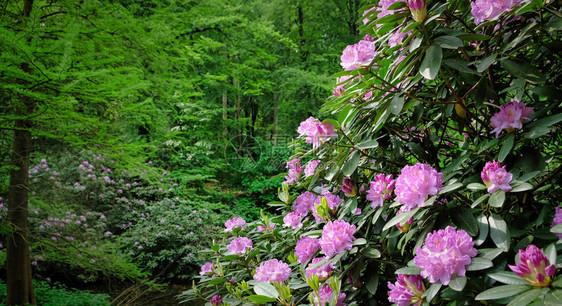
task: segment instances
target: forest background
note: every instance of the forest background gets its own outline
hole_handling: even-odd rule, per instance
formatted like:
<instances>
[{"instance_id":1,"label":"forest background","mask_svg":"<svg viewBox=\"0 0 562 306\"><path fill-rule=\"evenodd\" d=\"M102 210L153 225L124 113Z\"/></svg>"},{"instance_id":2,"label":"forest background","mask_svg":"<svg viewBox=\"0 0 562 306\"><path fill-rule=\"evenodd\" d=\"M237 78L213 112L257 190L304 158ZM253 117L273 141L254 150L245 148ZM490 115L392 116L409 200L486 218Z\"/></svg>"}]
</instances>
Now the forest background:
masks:
<instances>
[{"instance_id":1,"label":"forest background","mask_svg":"<svg viewBox=\"0 0 562 306\"><path fill-rule=\"evenodd\" d=\"M298 124L310 116L326 117L316 112L335 85L335 79L328 77L339 70L339 58L343 48L358 39L359 0L280 0L266 1L182 0L58 1L6 0L0 6L0 252L0 280L10 278L5 267L15 264L6 251L8 237L22 235L21 243L29 243L31 251L16 263L24 271L30 266L40 304L48 298L72 299L83 293L65 294L59 283L84 288L95 286L114 293L132 284L137 284L119 296L116 302L131 302L140 297L139 292L162 281L187 284L202 262L197 251L210 246L225 220L237 215L249 221L257 219L284 179L285 163L291 153L286 145L295 136ZM10 201L30 214L10 216L23 223L9 222L8 206ZM93 295L76 300L94 299L103 305L110 297ZM6 285L0 282L0 301L5 299Z\"/></svg>"}]
</instances>

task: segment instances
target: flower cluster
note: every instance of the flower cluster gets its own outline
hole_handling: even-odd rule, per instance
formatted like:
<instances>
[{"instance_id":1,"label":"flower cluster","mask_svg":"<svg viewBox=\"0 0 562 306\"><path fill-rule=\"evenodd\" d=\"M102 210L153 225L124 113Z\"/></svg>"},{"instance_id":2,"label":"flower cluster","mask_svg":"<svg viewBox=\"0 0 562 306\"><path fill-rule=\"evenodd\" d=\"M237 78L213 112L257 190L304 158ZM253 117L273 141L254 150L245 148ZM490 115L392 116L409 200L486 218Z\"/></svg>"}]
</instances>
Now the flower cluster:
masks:
<instances>
[{"instance_id":1,"label":"flower cluster","mask_svg":"<svg viewBox=\"0 0 562 306\"><path fill-rule=\"evenodd\" d=\"M291 270L287 264L279 260L275 259L272 259L261 263L257 269L256 267L256 272L253 277L255 281L262 282L283 282L287 280L290 276Z\"/></svg>"},{"instance_id":2,"label":"flower cluster","mask_svg":"<svg viewBox=\"0 0 562 306\"><path fill-rule=\"evenodd\" d=\"M349 75L345 75L347 76L341 76L338 80L338 84L340 85L337 85L333 92L334 96L339 97L343 96L346 94L346 90L345 86L346 86L350 83L348 80L353 77Z\"/></svg>"},{"instance_id":3,"label":"flower cluster","mask_svg":"<svg viewBox=\"0 0 562 306\"><path fill-rule=\"evenodd\" d=\"M389 294L388 300L401 306L416 305L420 305L424 298L422 296L425 291L425 286L424 286L422 277L418 275L406 275L398 274L397 280L395 284L388 282Z\"/></svg>"},{"instance_id":4,"label":"flower cluster","mask_svg":"<svg viewBox=\"0 0 562 306\"><path fill-rule=\"evenodd\" d=\"M346 250L351 250L353 241L355 240L354 234L356 230L356 226L348 223L342 220L335 220L334 222L330 221L324 226L320 240L320 246L323 252L326 256L331 257L336 254L340 254Z\"/></svg>"},{"instance_id":5,"label":"flower cluster","mask_svg":"<svg viewBox=\"0 0 562 306\"><path fill-rule=\"evenodd\" d=\"M552 226L554 226L562 223L562 207L556 207L555 210L555 215L553 219L553 223ZM556 233L556 236L560 239L562 239L562 234L558 233Z\"/></svg>"},{"instance_id":6,"label":"flower cluster","mask_svg":"<svg viewBox=\"0 0 562 306\"><path fill-rule=\"evenodd\" d=\"M341 60L341 66L346 70L353 70L361 67L368 66L372 62L376 55L375 44L371 41L364 39L355 44L347 46L344 50L340 58Z\"/></svg>"},{"instance_id":7,"label":"flower cluster","mask_svg":"<svg viewBox=\"0 0 562 306\"><path fill-rule=\"evenodd\" d=\"M495 133L495 137L498 137L502 130L506 130L508 132L512 132L522 128L522 120L530 120L529 116L533 114L534 110L530 107L527 107L524 103L516 101L509 101L504 105L500 106L500 111L493 115L490 120L491 125L494 129L490 133Z\"/></svg>"},{"instance_id":8,"label":"flower cluster","mask_svg":"<svg viewBox=\"0 0 562 306\"><path fill-rule=\"evenodd\" d=\"M331 286L325 285L323 287L319 289L319 297L314 296L314 306L323 306L327 304L329 304L333 291L334 290L330 287ZM337 303L336 301L336 306L341 306L345 305L344 301L346 297L346 293L340 293L338 296Z\"/></svg>"},{"instance_id":9,"label":"flower cluster","mask_svg":"<svg viewBox=\"0 0 562 306\"><path fill-rule=\"evenodd\" d=\"M407 2L404 0L380 0L378 3L379 7L375 6L370 9L366 10L363 14L363 16L370 12L374 10L378 10L377 18L381 18L387 15L390 15L395 13L399 10L389 10L390 6L398 2ZM370 21L368 18L364 18L362 23L366 24Z\"/></svg>"},{"instance_id":10,"label":"flower cluster","mask_svg":"<svg viewBox=\"0 0 562 306\"><path fill-rule=\"evenodd\" d=\"M269 223L269 228L265 227L267 226L259 225L256 227L257 231L259 231L263 233L267 233L267 232L275 230L276 224L272 223L270 225Z\"/></svg>"},{"instance_id":11,"label":"flower cluster","mask_svg":"<svg viewBox=\"0 0 562 306\"><path fill-rule=\"evenodd\" d=\"M439 230L428 234L422 247L417 247L414 262L421 270L420 275L428 280L432 283L440 282L444 285L448 285L452 278L456 276L465 276L466 270L466 266L472 262L472 257L477 256L477 251L474 247L474 242L465 230L456 230L449 225L445 230Z\"/></svg>"},{"instance_id":12,"label":"flower cluster","mask_svg":"<svg viewBox=\"0 0 562 306\"><path fill-rule=\"evenodd\" d=\"M208 262L201 266L200 275L212 275L213 272L212 271L213 268L216 267L213 263L209 262Z\"/></svg>"},{"instance_id":13,"label":"flower cluster","mask_svg":"<svg viewBox=\"0 0 562 306\"><path fill-rule=\"evenodd\" d=\"M409 211L417 207L422 207L429 196L435 195L442 189L444 176L443 173L440 173L430 166L422 163L418 163L413 166L407 166L402 169L400 174L396 181L396 185L395 189L396 199L403 204L400 211Z\"/></svg>"},{"instance_id":14,"label":"flower cluster","mask_svg":"<svg viewBox=\"0 0 562 306\"><path fill-rule=\"evenodd\" d=\"M519 258L520 262L516 262L516 266L508 265L511 270L516 274L532 285L538 287L547 287L552 281L551 277L553 276L556 269L555 264L550 264L549 260L539 248L532 244L527 246L526 250L519 250Z\"/></svg>"},{"instance_id":15,"label":"flower cluster","mask_svg":"<svg viewBox=\"0 0 562 306\"><path fill-rule=\"evenodd\" d=\"M298 228L302 228L303 224L302 223L302 215L299 214L295 212L290 212L290 213L286 215L283 219L284 224L283 227L290 227L294 229Z\"/></svg>"},{"instance_id":16,"label":"flower cluster","mask_svg":"<svg viewBox=\"0 0 562 306\"><path fill-rule=\"evenodd\" d=\"M328 279L332 272L335 267L331 262L329 262L327 257L321 257L319 258L314 258L308 266L306 270L306 277L309 278L313 276L311 275L316 275L320 281L324 281Z\"/></svg>"},{"instance_id":17,"label":"flower cluster","mask_svg":"<svg viewBox=\"0 0 562 306\"><path fill-rule=\"evenodd\" d=\"M320 162L320 160L310 160L306 165L304 171L305 177L313 176L316 170L316 168Z\"/></svg>"},{"instance_id":18,"label":"flower cluster","mask_svg":"<svg viewBox=\"0 0 562 306\"><path fill-rule=\"evenodd\" d=\"M498 189L507 192L511 191L512 187L508 184L511 182L513 175L505 170L506 166L501 167L499 162L495 161L491 161L486 163L481 173L481 177L483 181L487 188L487 191L491 194L495 193Z\"/></svg>"},{"instance_id":19,"label":"flower cluster","mask_svg":"<svg viewBox=\"0 0 562 306\"><path fill-rule=\"evenodd\" d=\"M222 299L220 295L215 295L211 298L210 302L212 306L218 306L222 304L223 303Z\"/></svg>"},{"instance_id":20,"label":"flower cluster","mask_svg":"<svg viewBox=\"0 0 562 306\"><path fill-rule=\"evenodd\" d=\"M253 244L251 240L249 238L245 237L241 237L231 241L229 245L227 247L228 251L232 254L243 255L249 250L253 249L252 244Z\"/></svg>"},{"instance_id":21,"label":"flower cluster","mask_svg":"<svg viewBox=\"0 0 562 306\"><path fill-rule=\"evenodd\" d=\"M303 264L311 258L316 252L320 247L320 243L318 239L313 238L305 236L300 239L297 243L295 249L295 255L298 259L297 261L301 264Z\"/></svg>"},{"instance_id":22,"label":"flower cluster","mask_svg":"<svg viewBox=\"0 0 562 306\"><path fill-rule=\"evenodd\" d=\"M300 164L300 159L295 159L291 160L287 163L287 167L289 170L287 176L285 176L285 181L282 183L289 184L297 183L303 170Z\"/></svg>"},{"instance_id":23,"label":"flower cluster","mask_svg":"<svg viewBox=\"0 0 562 306\"><path fill-rule=\"evenodd\" d=\"M476 0L475 2L471 2L471 12L474 19L475 24L480 24L486 20L490 20L495 18L503 13L511 10L515 6L521 3L524 0Z\"/></svg>"},{"instance_id":24,"label":"flower cluster","mask_svg":"<svg viewBox=\"0 0 562 306\"><path fill-rule=\"evenodd\" d=\"M293 211L303 216L307 215L309 211L313 209L315 200L316 200L317 196L312 193L308 191L307 191L297 197L293 205Z\"/></svg>"},{"instance_id":25,"label":"flower cluster","mask_svg":"<svg viewBox=\"0 0 562 306\"><path fill-rule=\"evenodd\" d=\"M371 207L374 208L382 206L385 199L387 200L391 198L392 191L394 190L395 182L392 175L377 174L374 178L374 181L370 181L370 187L367 193L367 200L371 201Z\"/></svg>"},{"instance_id":26,"label":"flower cluster","mask_svg":"<svg viewBox=\"0 0 562 306\"><path fill-rule=\"evenodd\" d=\"M234 217L234 218L227 220L224 225L225 225L225 232L232 232L233 230L234 229L239 227L243 229L243 228L246 223L246 222L243 218L239 217Z\"/></svg>"},{"instance_id":27,"label":"flower cluster","mask_svg":"<svg viewBox=\"0 0 562 306\"><path fill-rule=\"evenodd\" d=\"M309 117L308 119L300 123L297 131L301 136L305 136L306 143L311 143L315 149L328 140L333 137L338 137L334 132L334 126L329 123L322 123L317 119L313 117Z\"/></svg>"}]
</instances>

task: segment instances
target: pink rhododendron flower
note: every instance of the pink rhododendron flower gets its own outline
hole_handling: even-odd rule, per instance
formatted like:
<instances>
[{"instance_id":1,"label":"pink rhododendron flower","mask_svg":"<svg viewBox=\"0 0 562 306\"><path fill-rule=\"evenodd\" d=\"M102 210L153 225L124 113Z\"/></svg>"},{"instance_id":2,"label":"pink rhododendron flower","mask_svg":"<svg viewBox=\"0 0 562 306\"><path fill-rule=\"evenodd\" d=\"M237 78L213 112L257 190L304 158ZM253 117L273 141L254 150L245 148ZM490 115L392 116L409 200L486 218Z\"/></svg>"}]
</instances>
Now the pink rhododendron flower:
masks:
<instances>
[{"instance_id":1,"label":"pink rhododendron flower","mask_svg":"<svg viewBox=\"0 0 562 306\"><path fill-rule=\"evenodd\" d=\"M343 76L338 79L338 84L334 90L333 93L336 97L340 97L346 94L346 90L344 86L346 86L350 83L348 80L353 77L349 75L345 75L347 76Z\"/></svg>"},{"instance_id":2,"label":"pink rhododendron flower","mask_svg":"<svg viewBox=\"0 0 562 306\"><path fill-rule=\"evenodd\" d=\"M503 129L509 132L512 132L517 129L522 129L522 120L529 120L529 116L535 111L530 107L526 107L524 103L515 101L509 101L504 105L500 106L500 111L493 115L490 120L491 125L494 129L490 133L495 133L496 139Z\"/></svg>"},{"instance_id":3,"label":"pink rhododendron flower","mask_svg":"<svg viewBox=\"0 0 562 306\"><path fill-rule=\"evenodd\" d=\"M214 306L218 306L222 305L223 302L221 296L219 295L214 295L210 300L211 305Z\"/></svg>"},{"instance_id":4,"label":"pink rhododendron flower","mask_svg":"<svg viewBox=\"0 0 562 306\"><path fill-rule=\"evenodd\" d=\"M481 177L483 181L486 186L489 193L492 194L501 189L506 192L510 192L512 188L509 184L511 181L513 176L511 173L507 172L505 168L507 166L500 167L500 163L496 161L491 161L486 163L484 168L481 173Z\"/></svg>"},{"instance_id":5,"label":"pink rhododendron flower","mask_svg":"<svg viewBox=\"0 0 562 306\"><path fill-rule=\"evenodd\" d=\"M385 199L387 200L391 198L392 191L394 190L395 182L392 175L377 174L374 178L374 181L370 181L370 187L367 193L366 199L372 202L370 207L374 208L382 206Z\"/></svg>"},{"instance_id":6,"label":"pink rhododendron flower","mask_svg":"<svg viewBox=\"0 0 562 306\"><path fill-rule=\"evenodd\" d=\"M307 191L297 197L293 205L293 211L305 217L308 213L308 211L313 209L315 200L316 200L317 196L312 193L308 191Z\"/></svg>"},{"instance_id":7,"label":"pink rhododendron flower","mask_svg":"<svg viewBox=\"0 0 562 306\"><path fill-rule=\"evenodd\" d=\"M313 176L315 172L316 168L320 162L320 160L310 160L306 165L304 171L305 177Z\"/></svg>"},{"instance_id":8,"label":"pink rhododendron flower","mask_svg":"<svg viewBox=\"0 0 562 306\"><path fill-rule=\"evenodd\" d=\"M272 259L261 263L257 269L253 279L259 282L283 282L287 280L290 276L291 270L287 264L279 260L275 259Z\"/></svg>"},{"instance_id":9,"label":"pink rhododendron flower","mask_svg":"<svg viewBox=\"0 0 562 306\"><path fill-rule=\"evenodd\" d=\"M251 240L249 238L245 237L241 237L233 240L230 243L227 247L228 251L232 254L243 255L249 250L253 250L252 244L253 244Z\"/></svg>"},{"instance_id":10,"label":"pink rhododendron flower","mask_svg":"<svg viewBox=\"0 0 562 306\"><path fill-rule=\"evenodd\" d=\"M335 220L334 222L330 221L324 226L320 240L320 246L323 252L326 256L331 257L336 254L340 254L346 250L351 250L353 241L356 239L353 235L355 233L356 229L355 225L352 225L342 220Z\"/></svg>"},{"instance_id":11,"label":"pink rhododendron flower","mask_svg":"<svg viewBox=\"0 0 562 306\"><path fill-rule=\"evenodd\" d=\"M409 211L417 207L422 207L429 196L435 195L443 188L443 173L440 173L430 166L422 163L417 163L416 165L404 167L396 181L395 188L396 199L403 204L400 211Z\"/></svg>"},{"instance_id":12,"label":"pink rhododendron flower","mask_svg":"<svg viewBox=\"0 0 562 306\"><path fill-rule=\"evenodd\" d=\"M297 261L301 264L303 264L311 258L320 247L320 243L318 239L313 238L305 236L298 240L295 249L295 255L298 259Z\"/></svg>"},{"instance_id":13,"label":"pink rhododendron flower","mask_svg":"<svg viewBox=\"0 0 562 306\"><path fill-rule=\"evenodd\" d=\"M231 219L230 219L225 222L225 227L227 228L223 231L228 232L232 232L234 228L241 227L243 230L243 228L246 223L246 222L243 218L239 217L235 217Z\"/></svg>"},{"instance_id":14,"label":"pink rhododendron flower","mask_svg":"<svg viewBox=\"0 0 562 306\"><path fill-rule=\"evenodd\" d=\"M420 22L424 20L427 15L427 5L426 0L408 0L408 6L412 15L412 16L415 21Z\"/></svg>"},{"instance_id":15,"label":"pink rhododendron flower","mask_svg":"<svg viewBox=\"0 0 562 306\"><path fill-rule=\"evenodd\" d=\"M301 228L302 228L303 224L302 223L303 216L295 212L290 212L290 213L286 215L283 219L284 224L283 227L290 227L294 229Z\"/></svg>"},{"instance_id":16,"label":"pink rhododendron flower","mask_svg":"<svg viewBox=\"0 0 562 306\"><path fill-rule=\"evenodd\" d=\"M301 136L306 136L305 141L312 144L314 149L315 149L328 140L333 137L337 137L337 134L334 133L335 130L333 125L329 123L322 123L317 119L313 117L309 117L308 119L300 123L300 125L297 131Z\"/></svg>"},{"instance_id":17,"label":"pink rhododendron flower","mask_svg":"<svg viewBox=\"0 0 562 306\"><path fill-rule=\"evenodd\" d=\"M257 231L259 231L263 233L268 233L266 232L273 231L275 229L276 225L277 224L271 223L270 222L269 229L265 226L259 225L257 227Z\"/></svg>"},{"instance_id":18,"label":"pink rhododendron flower","mask_svg":"<svg viewBox=\"0 0 562 306\"><path fill-rule=\"evenodd\" d=\"M419 306L424 299L422 296L425 291L425 286L424 286L422 277L418 275L406 275L398 274L397 280L395 284L388 282L388 287L390 290L388 294L389 295L388 300L391 302L398 304L398 306L405 306L414 305Z\"/></svg>"},{"instance_id":19,"label":"pink rhododendron flower","mask_svg":"<svg viewBox=\"0 0 562 306\"><path fill-rule=\"evenodd\" d=\"M549 260L539 248L532 244L527 246L526 250L519 250L519 258L520 262L516 262L516 266L508 265L511 270L533 286L540 287L547 287L552 281L551 277L554 275L556 268L554 264L550 264Z\"/></svg>"},{"instance_id":20,"label":"pink rhododendron flower","mask_svg":"<svg viewBox=\"0 0 562 306\"><path fill-rule=\"evenodd\" d=\"M346 70L352 70L356 69L360 67L368 66L372 61L376 55L375 49L375 45L372 41L362 40L356 44L347 46L344 50L340 58L341 60L341 66Z\"/></svg>"},{"instance_id":21,"label":"pink rhododendron flower","mask_svg":"<svg viewBox=\"0 0 562 306\"><path fill-rule=\"evenodd\" d=\"M476 0L475 2L471 2L471 12L474 19L476 26L486 20L490 20L495 18L505 12L511 11L512 8L524 0Z\"/></svg>"},{"instance_id":22,"label":"pink rhododendron flower","mask_svg":"<svg viewBox=\"0 0 562 306\"><path fill-rule=\"evenodd\" d=\"M319 301L317 296L314 297L314 306L324 306L328 304L329 304L333 291L333 290L330 286L326 285L323 286L323 287L319 289ZM344 302L346 295L345 293L340 293L337 300L336 305L337 306L342 306L346 305Z\"/></svg>"},{"instance_id":23,"label":"pink rhododendron flower","mask_svg":"<svg viewBox=\"0 0 562 306\"><path fill-rule=\"evenodd\" d=\"M562 207L556 207L555 210L555 215L553 219L553 223L552 226L554 226L562 223ZM558 233L554 234L560 239L562 239L562 234Z\"/></svg>"},{"instance_id":24,"label":"pink rhododendron flower","mask_svg":"<svg viewBox=\"0 0 562 306\"><path fill-rule=\"evenodd\" d=\"M465 276L466 270L466 266L472 262L472 257L477 256L477 251L474 247L474 242L465 230L456 230L449 225L445 230L439 230L428 234L422 247L417 247L414 262L421 270L420 275L428 280L432 283L440 282L444 285L448 285L451 279L458 276Z\"/></svg>"},{"instance_id":25,"label":"pink rhododendron flower","mask_svg":"<svg viewBox=\"0 0 562 306\"><path fill-rule=\"evenodd\" d=\"M201 266L200 275L212 275L212 268L215 267L216 267L212 262L208 262Z\"/></svg>"},{"instance_id":26,"label":"pink rhododendron flower","mask_svg":"<svg viewBox=\"0 0 562 306\"><path fill-rule=\"evenodd\" d=\"M300 159L297 158L287 162L287 168L289 169L288 174L285 178L286 180L282 183L289 184L295 183L298 181L303 170L300 164Z\"/></svg>"},{"instance_id":27,"label":"pink rhododendron flower","mask_svg":"<svg viewBox=\"0 0 562 306\"><path fill-rule=\"evenodd\" d=\"M316 274L318 278L321 282L327 280L332 273L331 273L335 266L330 262L329 262L327 257L322 257L318 258L314 258L308 266L306 270L306 277L308 278L312 277L312 275ZM319 262L325 261L323 264Z\"/></svg>"}]
</instances>

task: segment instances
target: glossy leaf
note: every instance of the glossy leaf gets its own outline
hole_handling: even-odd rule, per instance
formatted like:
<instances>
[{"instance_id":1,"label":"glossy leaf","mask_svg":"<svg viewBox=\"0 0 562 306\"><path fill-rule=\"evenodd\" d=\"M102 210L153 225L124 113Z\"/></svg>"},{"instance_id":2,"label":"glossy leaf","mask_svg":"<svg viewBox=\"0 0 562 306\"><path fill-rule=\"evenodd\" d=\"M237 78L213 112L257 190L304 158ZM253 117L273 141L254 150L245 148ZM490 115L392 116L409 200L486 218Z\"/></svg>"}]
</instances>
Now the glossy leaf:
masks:
<instances>
[{"instance_id":1,"label":"glossy leaf","mask_svg":"<svg viewBox=\"0 0 562 306\"><path fill-rule=\"evenodd\" d=\"M422 76L423 76L427 79L434 79L436 76L440 68L443 55L442 54L442 48L436 45L431 45L426 51L424 59L421 64L419 70Z\"/></svg>"},{"instance_id":2,"label":"glossy leaf","mask_svg":"<svg viewBox=\"0 0 562 306\"><path fill-rule=\"evenodd\" d=\"M531 286L523 285L504 285L489 289L479 294L475 298L475 300L491 300L504 298L513 296L520 293L531 289Z\"/></svg>"}]
</instances>

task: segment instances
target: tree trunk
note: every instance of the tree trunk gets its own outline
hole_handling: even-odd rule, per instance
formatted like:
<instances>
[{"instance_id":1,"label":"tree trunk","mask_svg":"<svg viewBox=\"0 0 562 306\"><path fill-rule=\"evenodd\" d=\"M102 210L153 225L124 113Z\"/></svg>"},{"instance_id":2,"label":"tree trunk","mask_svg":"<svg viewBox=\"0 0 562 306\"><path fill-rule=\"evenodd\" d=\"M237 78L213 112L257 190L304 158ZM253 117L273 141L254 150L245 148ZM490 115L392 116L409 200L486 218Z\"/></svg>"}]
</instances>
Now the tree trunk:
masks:
<instances>
[{"instance_id":1,"label":"tree trunk","mask_svg":"<svg viewBox=\"0 0 562 306\"><path fill-rule=\"evenodd\" d=\"M12 164L13 168L10 171L10 180L8 200L8 221L13 229L12 235L7 237L7 256L6 260L7 268L7 305L13 305L36 304L32 283L31 265L29 245L28 198L28 179L29 163L32 141L29 129L31 125L28 119L19 119L15 121L16 130L14 132L12 155ZM33 103L29 97L23 97L23 109L20 113L27 114L31 113Z\"/></svg>"},{"instance_id":2,"label":"tree trunk","mask_svg":"<svg viewBox=\"0 0 562 306\"><path fill-rule=\"evenodd\" d=\"M227 123L226 122L228 118L227 108L228 106L228 102L226 90L224 90L222 96L222 109L223 129L223 138L226 138L228 133Z\"/></svg>"},{"instance_id":3,"label":"tree trunk","mask_svg":"<svg viewBox=\"0 0 562 306\"><path fill-rule=\"evenodd\" d=\"M273 122L272 137L274 145L275 146L277 145L278 123L278 117L279 101L278 101L280 94L274 91L273 96L274 109L273 112Z\"/></svg>"}]
</instances>

